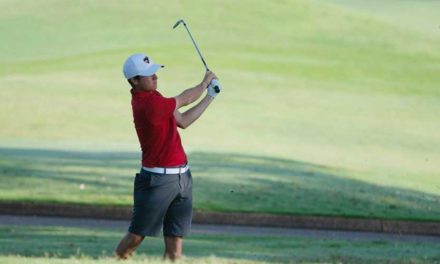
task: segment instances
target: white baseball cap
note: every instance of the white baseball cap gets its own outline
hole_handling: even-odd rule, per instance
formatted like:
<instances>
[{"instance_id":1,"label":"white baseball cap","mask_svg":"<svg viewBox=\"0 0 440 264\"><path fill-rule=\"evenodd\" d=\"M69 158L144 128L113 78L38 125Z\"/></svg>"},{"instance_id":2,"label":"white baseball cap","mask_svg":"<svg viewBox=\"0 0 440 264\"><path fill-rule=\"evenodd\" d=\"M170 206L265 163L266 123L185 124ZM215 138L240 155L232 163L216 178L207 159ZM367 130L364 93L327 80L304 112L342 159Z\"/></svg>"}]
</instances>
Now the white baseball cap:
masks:
<instances>
[{"instance_id":1,"label":"white baseball cap","mask_svg":"<svg viewBox=\"0 0 440 264\"><path fill-rule=\"evenodd\" d=\"M151 76L157 72L161 68L165 65L155 64L151 58L144 54L140 53L136 53L128 57L123 66L123 72L126 79L132 78L136 76Z\"/></svg>"}]
</instances>

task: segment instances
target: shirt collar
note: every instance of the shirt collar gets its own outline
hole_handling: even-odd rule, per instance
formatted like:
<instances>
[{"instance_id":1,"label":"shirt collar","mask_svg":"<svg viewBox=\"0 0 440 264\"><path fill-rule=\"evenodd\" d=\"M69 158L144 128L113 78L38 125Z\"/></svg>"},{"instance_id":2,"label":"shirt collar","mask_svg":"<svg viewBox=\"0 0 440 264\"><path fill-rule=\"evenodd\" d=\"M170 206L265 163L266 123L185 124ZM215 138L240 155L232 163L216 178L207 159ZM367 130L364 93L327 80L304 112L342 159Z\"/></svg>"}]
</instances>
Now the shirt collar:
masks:
<instances>
[{"instance_id":1,"label":"shirt collar","mask_svg":"<svg viewBox=\"0 0 440 264\"><path fill-rule=\"evenodd\" d=\"M143 96L155 94L159 94L158 93L156 90L152 91L138 90L131 89L130 92L132 95L133 96Z\"/></svg>"}]
</instances>

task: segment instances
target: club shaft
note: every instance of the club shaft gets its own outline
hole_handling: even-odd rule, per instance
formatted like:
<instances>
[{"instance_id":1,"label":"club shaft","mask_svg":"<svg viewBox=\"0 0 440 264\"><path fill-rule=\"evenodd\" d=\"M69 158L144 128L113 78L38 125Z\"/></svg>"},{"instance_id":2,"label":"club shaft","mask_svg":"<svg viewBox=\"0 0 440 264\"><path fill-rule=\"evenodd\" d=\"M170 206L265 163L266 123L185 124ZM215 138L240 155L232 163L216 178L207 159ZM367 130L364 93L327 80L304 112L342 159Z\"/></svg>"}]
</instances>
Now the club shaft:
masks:
<instances>
[{"instance_id":1,"label":"club shaft","mask_svg":"<svg viewBox=\"0 0 440 264\"><path fill-rule=\"evenodd\" d=\"M183 24L185 27L195 47L205 67L208 72L209 69L199 49L189 29L186 24L187 23L183 23Z\"/></svg>"}]
</instances>

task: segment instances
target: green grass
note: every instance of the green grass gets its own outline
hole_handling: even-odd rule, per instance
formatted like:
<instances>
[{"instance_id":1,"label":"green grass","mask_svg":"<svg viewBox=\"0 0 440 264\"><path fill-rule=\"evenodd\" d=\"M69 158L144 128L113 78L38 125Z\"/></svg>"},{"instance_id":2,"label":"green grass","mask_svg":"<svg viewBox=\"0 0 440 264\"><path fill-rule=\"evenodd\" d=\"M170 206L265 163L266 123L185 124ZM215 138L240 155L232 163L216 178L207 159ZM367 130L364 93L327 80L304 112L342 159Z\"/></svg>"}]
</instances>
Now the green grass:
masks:
<instances>
[{"instance_id":1,"label":"green grass","mask_svg":"<svg viewBox=\"0 0 440 264\"><path fill-rule=\"evenodd\" d=\"M0 257L1 263L8 264L16 264L25 262L31 264L105 264L119 264L122 262L115 259L106 257L101 258L97 259L90 259L86 257L78 257L63 259L59 258L37 257L8 256L5 257ZM208 257L199 259L191 258L186 258L178 262L184 264L188 263L195 264L246 264L265 263L258 261L251 261L231 259L220 258L214 257ZM156 258L150 257L143 257L124 261L124 264L146 263L157 264L169 264L174 262L164 261L156 256Z\"/></svg>"},{"instance_id":2,"label":"green grass","mask_svg":"<svg viewBox=\"0 0 440 264\"><path fill-rule=\"evenodd\" d=\"M192 235L184 240L184 252L188 263L257 263L261 262L292 263L314 262L373 263L433 263L440 260L439 250L440 246L434 243L397 242L381 240L353 240L298 237L280 237L208 235ZM5 260L11 263L22 263L24 257L36 263L41 263L45 261L52 263L74 263L81 261L96 263L107 261L112 257L113 251L123 234L112 230L56 227L2 226L0 230L0 260ZM141 260L145 260L146 256L154 262L159 262L163 249L163 243L162 238L147 238L138 250L133 262L136 263Z\"/></svg>"},{"instance_id":3,"label":"green grass","mask_svg":"<svg viewBox=\"0 0 440 264\"><path fill-rule=\"evenodd\" d=\"M194 207L199 210L255 212L282 214L313 215L422 220L440 220L439 197L418 191L367 183L350 177L355 175L359 178L367 176L351 171L347 171L291 160L257 156L203 152L192 152L189 156L194 179ZM132 206L132 181L135 174L138 154L131 152L83 152L25 149L0 149L0 167L3 175L0 186L0 200L37 202L120 205Z\"/></svg>"},{"instance_id":4,"label":"green grass","mask_svg":"<svg viewBox=\"0 0 440 264\"><path fill-rule=\"evenodd\" d=\"M83 1L79 4L67 1L0 1L0 35L5 36L0 43L0 144L4 147L39 148L50 152L54 149L86 149L84 157L94 156L96 149L117 151L138 149L131 113L129 89L121 74L122 61L132 52L145 51L167 67L160 72L159 89L169 97L200 81L203 75L203 68L185 32L181 29L171 30L173 24L180 16L187 20L210 66L220 78L225 89L198 123L181 133L199 181L196 206L203 209L381 217L412 219L439 219L440 174L440 124L437 120L440 110L438 85L440 81L440 37L427 31L411 29L399 21L407 20L406 16L384 4L394 14L391 22L363 7L353 9L330 1L275 1L256 4L252 1L225 1L209 5L193 1L178 3L131 1L130 5L117 1ZM98 157L94 164L79 164L68 155L52 161L26 154L12 155L6 150L2 155L0 175L2 199L128 204L131 178L138 165L139 155L131 156L125 167L115 160ZM432 15L436 4L429 1L405 1L407 8L417 5L417 13L426 14L422 23L437 23ZM75 186L84 181L90 187L81 192ZM302 164L318 175L313 177L302 169ZM54 199L60 184L65 192ZM215 158L224 166L214 170ZM214 203L210 193L216 193L220 199ZM102 177L117 181L106 184ZM209 187L217 183L225 189ZM210 168L202 169L208 159ZM253 199L261 195L257 204Z\"/></svg>"},{"instance_id":5,"label":"green grass","mask_svg":"<svg viewBox=\"0 0 440 264\"><path fill-rule=\"evenodd\" d=\"M369 15L373 15L374 17L395 25L401 27L403 26L409 30L418 31L422 32L424 34L431 34L434 36L439 34L440 30L440 25L437 18L437 11L440 7L440 2L427 0L423 1L401 0L390 0L386 1L374 0L365 1L357 0L329 0L331 1L323 0L326 2L333 2L340 5L344 5L348 7L365 13Z\"/></svg>"}]
</instances>

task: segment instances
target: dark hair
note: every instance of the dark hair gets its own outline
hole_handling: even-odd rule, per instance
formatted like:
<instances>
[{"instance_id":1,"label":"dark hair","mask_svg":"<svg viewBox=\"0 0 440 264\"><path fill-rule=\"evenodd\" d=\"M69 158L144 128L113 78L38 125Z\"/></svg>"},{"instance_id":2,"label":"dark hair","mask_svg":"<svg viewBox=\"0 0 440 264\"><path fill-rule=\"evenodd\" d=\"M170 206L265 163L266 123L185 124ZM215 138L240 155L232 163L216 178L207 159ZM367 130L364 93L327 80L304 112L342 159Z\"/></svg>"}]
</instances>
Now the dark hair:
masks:
<instances>
[{"instance_id":1,"label":"dark hair","mask_svg":"<svg viewBox=\"0 0 440 264\"><path fill-rule=\"evenodd\" d=\"M139 77L138 75L133 77L129 79L127 79L127 80L133 89L135 88L133 83L132 83L131 79L134 79L139 80L140 79L140 75Z\"/></svg>"}]
</instances>

